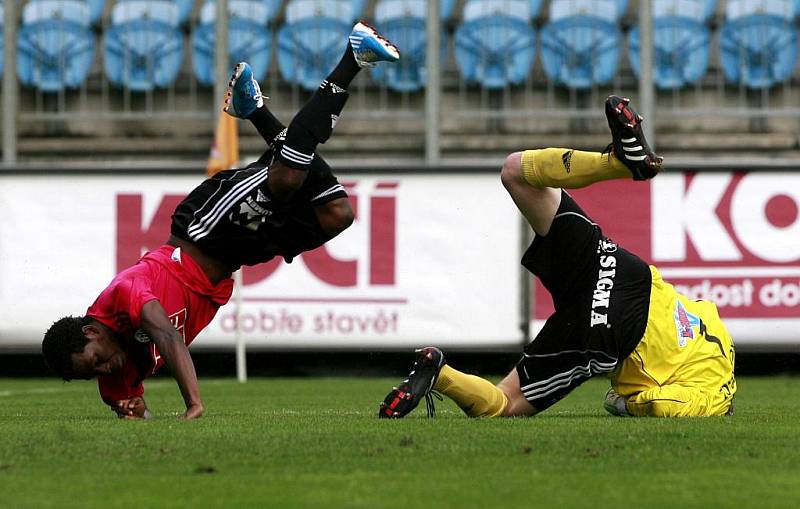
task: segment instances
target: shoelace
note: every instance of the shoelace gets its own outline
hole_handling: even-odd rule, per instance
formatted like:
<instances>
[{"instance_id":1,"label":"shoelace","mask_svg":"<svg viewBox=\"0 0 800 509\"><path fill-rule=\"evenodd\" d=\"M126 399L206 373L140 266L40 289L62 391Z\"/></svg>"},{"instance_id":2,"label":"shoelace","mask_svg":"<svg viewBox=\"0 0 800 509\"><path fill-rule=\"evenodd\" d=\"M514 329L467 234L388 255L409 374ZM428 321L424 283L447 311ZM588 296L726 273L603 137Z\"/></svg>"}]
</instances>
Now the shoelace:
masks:
<instances>
[{"instance_id":1,"label":"shoelace","mask_svg":"<svg viewBox=\"0 0 800 509\"><path fill-rule=\"evenodd\" d=\"M427 413L430 418L435 417L435 412L434 397L440 401L444 400L443 399L442 395L435 391L431 390L428 394L425 395Z\"/></svg>"}]
</instances>

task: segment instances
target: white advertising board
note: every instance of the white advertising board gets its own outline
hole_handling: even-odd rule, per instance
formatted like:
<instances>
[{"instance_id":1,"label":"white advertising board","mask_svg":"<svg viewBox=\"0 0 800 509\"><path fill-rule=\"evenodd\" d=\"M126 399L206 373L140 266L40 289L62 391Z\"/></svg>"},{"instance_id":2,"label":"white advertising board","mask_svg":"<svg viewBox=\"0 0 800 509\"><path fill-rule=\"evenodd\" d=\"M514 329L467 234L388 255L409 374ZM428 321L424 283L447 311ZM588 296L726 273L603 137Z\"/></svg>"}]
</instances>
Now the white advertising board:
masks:
<instances>
[{"instance_id":1,"label":"white advertising board","mask_svg":"<svg viewBox=\"0 0 800 509\"><path fill-rule=\"evenodd\" d=\"M347 186L357 218L353 226L326 245L286 264L279 260L243 270L242 306L238 315L232 303L221 308L212 324L197 339L192 348L232 345L238 317L249 346L274 349L403 348L431 343L464 348L495 346L511 348L524 342L520 326L520 233L518 215L495 174L428 175L416 174L338 177ZM175 204L203 178L190 175L161 175L151 172L140 174L20 174L1 178L0 211L5 219L0 225L0 346L38 346L43 332L55 319L65 315L81 315L118 271L132 264L144 251L157 247L168 238L170 217Z\"/></svg>"}]
</instances>

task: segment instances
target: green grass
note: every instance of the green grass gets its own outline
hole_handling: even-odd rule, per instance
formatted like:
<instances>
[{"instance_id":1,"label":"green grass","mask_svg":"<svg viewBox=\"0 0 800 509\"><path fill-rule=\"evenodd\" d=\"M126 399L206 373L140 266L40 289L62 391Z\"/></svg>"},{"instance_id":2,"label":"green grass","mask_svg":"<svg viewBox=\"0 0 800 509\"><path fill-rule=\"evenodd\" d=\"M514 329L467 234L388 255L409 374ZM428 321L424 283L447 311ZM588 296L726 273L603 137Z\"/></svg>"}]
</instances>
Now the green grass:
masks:
<instances>
[{"instance_id":1,"label":"green grass","mask_svg":"<svg viewBox=\"0 0 800 509\"><path fill-rule=\"evenodd\" d=\"M402 421L376 420L377 403L395 380L366 378L256 379L243 386L231 380L200 380L208 413L198 421L182 422L175 419L182 404L175 383L164 377L149 383L148 402L157 417L147 422L119 421L98 400L94 383L0 379L0 508L32 507L149 507L404 508L524 508L557 507L668 508L752 507L763 508L800 508L800 377L741 378L735 417L699 419L618 419L606 415L600 405L606 381L591 381L544 414L530 419L467 420L449 400L438 404L437 419L426 419L421 409Z\"/></svg>"}]
</instances>

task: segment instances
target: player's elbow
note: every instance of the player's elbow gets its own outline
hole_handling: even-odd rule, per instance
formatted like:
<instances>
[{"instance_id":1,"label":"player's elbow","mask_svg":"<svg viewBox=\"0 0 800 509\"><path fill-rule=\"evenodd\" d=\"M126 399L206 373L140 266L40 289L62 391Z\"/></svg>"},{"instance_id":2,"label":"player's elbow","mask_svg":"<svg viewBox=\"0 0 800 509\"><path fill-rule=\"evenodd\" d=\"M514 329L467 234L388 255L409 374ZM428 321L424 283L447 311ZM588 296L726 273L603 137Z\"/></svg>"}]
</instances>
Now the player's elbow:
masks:
<instances>
[{"instance_id":1,"label":"player's elbow","mask_svg":"<svg viewBox=\"0 0 800 509\"><path fill-rule=\"evenodd\" d=\"M166 354L169 352L173 352L177 349L187 348L182 334L172 327L168 329L159 329L148 332L153 342L162 354Z\"/></svg>"},{"instance_id":2,"label":"player's elbow","mask_svg":"<svg viewBox=\"0 0 800 509\"><path fill-rule=\"evenodd\" d=\"M331 236L335 236L348 228L353 224L355 217L354 213L347 199L341 199L331 203L331 206L327 207L322 224L325 231Z\"/></svg>"},{"instance_id":3,"label":"player's elbow","mask_svg":"<svg viewBox=\"0 0 800 509\"><path fill-rule=\"evenodd\" d=\"M340 232L345 230L353 224L355 217L354 213L348 202L346 206L338 213L337 218L338 227Z\"/></svg>"}]
</instances>

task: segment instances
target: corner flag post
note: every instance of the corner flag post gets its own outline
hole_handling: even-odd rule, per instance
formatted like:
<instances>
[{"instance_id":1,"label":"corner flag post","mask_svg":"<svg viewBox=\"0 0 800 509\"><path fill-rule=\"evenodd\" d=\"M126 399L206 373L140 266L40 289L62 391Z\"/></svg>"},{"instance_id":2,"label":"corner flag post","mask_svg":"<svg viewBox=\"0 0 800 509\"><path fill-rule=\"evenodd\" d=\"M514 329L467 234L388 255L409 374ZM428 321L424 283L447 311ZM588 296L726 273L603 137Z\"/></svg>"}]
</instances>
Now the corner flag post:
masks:
<instances>
[{"instance_id":1,"label":"corner flag post","mask_svg":"<svg viewBox=\"0 0 800 509\"><path fill-rule=\"evenodd\" d=\"M217 173L236 166L239 161L238 128L235 118L218 110L214 140L211 147L206 172L209 177ZM234 300L235 330L236 368L238 381L243 383L247 381L246 352L245 338L242 333L241 326L242 297L243 285L241 270L234 272Z\"/></svg>"}]
</instances>

